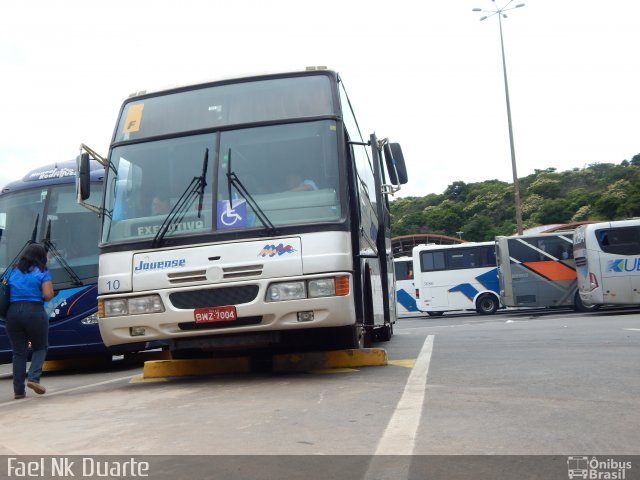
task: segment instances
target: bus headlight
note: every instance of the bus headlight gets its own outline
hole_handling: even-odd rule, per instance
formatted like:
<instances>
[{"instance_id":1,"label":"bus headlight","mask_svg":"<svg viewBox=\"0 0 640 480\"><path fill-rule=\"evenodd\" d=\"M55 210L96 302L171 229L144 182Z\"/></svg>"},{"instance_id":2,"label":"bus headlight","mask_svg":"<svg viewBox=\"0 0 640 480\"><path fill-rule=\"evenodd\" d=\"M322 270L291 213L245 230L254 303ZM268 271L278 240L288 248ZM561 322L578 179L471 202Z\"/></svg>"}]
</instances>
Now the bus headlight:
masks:
<instances>
[{"instance_id":1,"label":"bus headlight","mask_svg":"<svg viewBox=\"0 0 640 480\"><path fill-rule=\"evenodd\" d=\"M302 281L275 283L270 285L267 290L266 299L267 302L272 302L310 298L337 296L348 296L350 292L349 276L339 276Z\"/></svg>"},{"instance_id":2,"label":"bus headlight","mask_svg":"<svg viewBox=\"0 0 640 480\"><path fill-rule=\"evenodd\" d=\"M272 302L301 299L306 298L306 287L303 281L279 283L270 285L267 291L267 297L265 301Z\"/></svg>"},{"instance_id":3,"label":"bus headlight","mask_svg":"<svg viewBox=\"0 0 640 480\"><path fill-rule=\"evenodd\" d=\"M159 295L149 295L147 296L134 297L115 299L103 299L104 309L104 317L108 317L143 314L165 312L163 304Z\"/></svg>"},{"instance_id":4,"label":"bus headlight","mask_svg":"<svg viewBox=\"0 0 640 480\"><path fill-rule=\"evenodd\" d=\"M96 312L82 319L81 322L82 325L97 325L98 323L98 313Z\"/></svg>"},{"instance_id":5,"label":"bus headlight","mask_svg":"<svg viewBox=\"0 0 640 480\"><path fill-rule=\"evenodd\" d=\"M335 280L332 278L322 278L324 279L309 280L308 285L309 297L312 298L317 297L321 297L334 296L336 291L335 286Z\"/></svg>"}]
</instances>

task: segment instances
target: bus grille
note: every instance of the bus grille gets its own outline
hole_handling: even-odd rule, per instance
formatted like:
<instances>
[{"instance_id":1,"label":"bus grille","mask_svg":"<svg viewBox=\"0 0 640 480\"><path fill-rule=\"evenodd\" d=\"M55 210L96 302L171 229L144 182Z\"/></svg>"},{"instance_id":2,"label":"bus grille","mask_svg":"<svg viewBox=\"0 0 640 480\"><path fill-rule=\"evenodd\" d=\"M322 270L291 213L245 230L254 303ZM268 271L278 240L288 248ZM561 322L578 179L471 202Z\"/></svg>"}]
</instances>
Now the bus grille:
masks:
<instances>
[{"instance_id":1,"label":"bus grille","mask_svg":"<svg viewBox=\"0 0 640 480\"><path fill-rule=\"evenodd\" d=\"M211 307L242 304L251 302L257 297L259 289L258 285L248 285L244 286L239 286L215 288L172 293L168 296L173 306L180 309L190 309Z\"/></svg>"}]
</instances>

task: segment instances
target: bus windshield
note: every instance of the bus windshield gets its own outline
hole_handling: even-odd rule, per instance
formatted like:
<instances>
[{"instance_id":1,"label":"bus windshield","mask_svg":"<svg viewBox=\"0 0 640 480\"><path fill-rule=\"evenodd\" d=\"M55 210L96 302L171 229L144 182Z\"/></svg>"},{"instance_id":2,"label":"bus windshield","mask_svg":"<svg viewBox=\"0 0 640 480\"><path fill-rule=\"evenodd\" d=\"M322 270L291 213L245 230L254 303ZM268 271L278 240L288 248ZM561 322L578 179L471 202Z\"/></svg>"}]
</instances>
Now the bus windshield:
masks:
<instances>
[{"instance_id":1,"label":"bus windshield","mask_svg":"<svg viewBox=\"0 0 640 480\"><path fill-rule=\"evenodd\" d=\"M102 242L151 240L155 237L172 209L180 202L194 178L204 174L206 184L199 195L193 195L190 203L176 215L163 237L199 234L244 229L263 229L266 225L258 219L261 212L274 226L335 221L341 220L342 211L339 199L340 183L336 120L325 119L305 122L270 125L194 135L116 146L111 153L112 168L107 179L108 188L105 200L106 214ZM230 173L235 174L250 198L230 182Z\"/></svg>"},{"instance_id":2,"label":"bus windshield","mask_svg":"<svg viewBox=\"0 0 640 480\"><path fill-rule=\"evenodd\" d=\"M16 257L27 242L32 240L35 228L35 241L40 241L48 237L51 247L49 253L49 266L56 289L66 283L73 283L74 277L63 267L65 262L80 280L95 279L98 274L98 227L94 216L77 204L74 184L46 186L4 195L0 199L0 219L5 219L0 240L0 268L4 271ZM100 194L101 184L96 183L94 189Z\"/></svg>"}]
</instances>

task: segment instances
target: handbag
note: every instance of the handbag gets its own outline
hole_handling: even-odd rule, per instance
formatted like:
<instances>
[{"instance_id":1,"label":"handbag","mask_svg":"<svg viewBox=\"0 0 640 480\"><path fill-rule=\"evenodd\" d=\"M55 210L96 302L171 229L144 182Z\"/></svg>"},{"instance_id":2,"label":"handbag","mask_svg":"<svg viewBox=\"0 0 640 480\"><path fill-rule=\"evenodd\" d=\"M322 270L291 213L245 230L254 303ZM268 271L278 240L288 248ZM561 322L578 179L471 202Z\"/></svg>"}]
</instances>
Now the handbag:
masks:
<instances>
[{"instance_id":1,"label":"handbag","mask_svg":"<svg viewBox=\"0 0 640 480\"><path fill-rule=\"evenodd\" d=\"M4 277L0 283L0 317L5 318L10 304L10 286Z\"/></svg>"}]
</instances>

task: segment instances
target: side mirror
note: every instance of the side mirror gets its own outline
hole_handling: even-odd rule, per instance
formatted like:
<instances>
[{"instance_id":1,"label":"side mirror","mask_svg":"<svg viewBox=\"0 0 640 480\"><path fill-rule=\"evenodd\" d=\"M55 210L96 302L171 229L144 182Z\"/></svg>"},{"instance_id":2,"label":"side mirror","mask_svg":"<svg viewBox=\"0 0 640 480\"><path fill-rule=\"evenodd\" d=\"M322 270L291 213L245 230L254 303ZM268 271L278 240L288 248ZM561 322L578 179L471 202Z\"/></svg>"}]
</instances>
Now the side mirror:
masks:
<instances>
[{"instance_id":1,"label":"side mirror","mask_svg":"<svg viewBox=\"0 0 640 480\"><path fill-rule=\"evenodd\" d=\"M90 158L88 153L82 153L77 157L76 180L76 191L78 203L81 203L90 197Z\"/></svg>"},{"instance_id":2,"label":"side mirror","mask_svg":"<svg viewBox=\"0 0 640 480\"><path fill-rule=\"evenodd\" d=\"M384 155L390 182L395 185L407 184L408 180L408 177L403 155L400 144L398 143L385 143L383 148L384 150Z\"/></svg>"}]
</instances>

